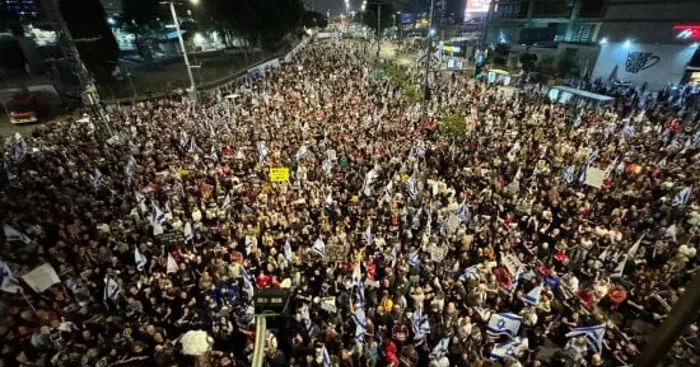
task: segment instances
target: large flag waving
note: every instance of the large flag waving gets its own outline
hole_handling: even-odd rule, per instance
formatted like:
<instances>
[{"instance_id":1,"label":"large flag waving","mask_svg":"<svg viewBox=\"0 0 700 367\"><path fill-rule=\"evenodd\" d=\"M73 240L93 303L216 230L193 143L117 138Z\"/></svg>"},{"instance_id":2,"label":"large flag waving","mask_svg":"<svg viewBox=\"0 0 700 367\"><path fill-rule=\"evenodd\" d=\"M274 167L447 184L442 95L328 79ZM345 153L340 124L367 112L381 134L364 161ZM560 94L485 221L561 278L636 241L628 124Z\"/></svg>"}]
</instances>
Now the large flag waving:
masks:
<instances>
[{"instance_id":1,"label":"large flag waving","mask_svg":"<svg viewBox=\"0 0 700 367\"><path fill-rule=\"evenodd\" d=\"M598 325L586 327L581 327L573 329L572 331L566 334L566 337L570 337L585 336L588 343L594 350L596 353L600 353L602 351L602 347L603 339L605 334L606 328L605 324Z\"/></svg>"},{"instance_id":2,"label":"large flag waving","mask_svg":"<svg viewBox=\"0 0 700 367\"><path fill-rule=\"evenodd\" d=\"M683 189L679 192L677 193L673 200L672 205L674 206L683 205L687 204L688 201L692 190L692 186L688 186Z\"/></svg>"},{"instance_id":3,"label":"large flag waving","mask_svg":"<svg viewBox=\"0 0 700 367\"><path fill-rule=\"evenodd\" d=\"M139 271L143 271L147 262L147 258L139 251L138 246L135 246L134 254L136 266Z\"/></svg>"},{"instance_id":4,"label":"large flag waving","mask_svg":"<svg viewBox=\"0 0 700 367\"><path fill-rule=\"evenodd\" d=\"M511 313L499 313L491 316L487 328L487 333L491 335L507 335L513 337L515 337L517 334L522 321L522 317Z\"/></svg>"},{"instance_id":5,"label":"large flag waving","mask_svg":"<svg viewBox=\"0 0 700 367\"><path fill-rule=\"evenodd\" d=\"M25 244L29 244L32 240L26 235L22 232L9 225L4 224L4 235L7 242L21 242Z\"/></svg>"},{"instance_id":6,"label":"large flag waving","mask_svg":"<svg viewBox=\"0 0 700 367\"><path fill-rule=\"evenodd\" d=\"M10 293L17 293L21 291L21 286L20 288L19 282L14 276L12 272L8 266L5 262L0 261L0 290Z\"/></svg>"},{"instance_id":7,"label":"large flag waving","mask_svg":"<svg viewBox=\"0 0 700 367\"><path fill-rule=\"evenodd\" d=\"M413 341L415 345L421 345L425 342L426 336L430 332L430 328L429 323L427 316L423 316L420 307L414 312L412 320L411 325L414 335Z\"/></svg>"}]
</instances>

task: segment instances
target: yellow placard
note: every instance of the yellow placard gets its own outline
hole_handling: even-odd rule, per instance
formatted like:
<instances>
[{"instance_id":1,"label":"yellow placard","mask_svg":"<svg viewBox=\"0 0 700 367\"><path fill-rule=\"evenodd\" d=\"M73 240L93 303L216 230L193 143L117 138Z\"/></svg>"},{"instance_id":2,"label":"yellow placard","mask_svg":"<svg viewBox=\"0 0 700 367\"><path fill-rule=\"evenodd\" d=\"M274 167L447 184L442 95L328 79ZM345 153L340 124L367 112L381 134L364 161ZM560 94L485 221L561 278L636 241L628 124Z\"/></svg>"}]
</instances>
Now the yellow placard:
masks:
<instances>
[{"instance_id":1,"label":"yellow placard","mask_svg":"<svg viewBox=\"0 0 700 367\"><path fill-rule=\"evenodd\" d=\"M355 195L351 197L351 202L358 202L359 200L359 195Z\"/></svg>"},{"instance_id":2,"label":"yellow placard","mask_svg":"<svg viewBox=\"0 0 700 367\"><path fill-rule=\"evenodd\" d=\"M188 176L190 173L190 171L186 169L180 169L178 172L180 176Z\"/></svg>"},{"instance_id":3,"label":"yellow placard","mask_svg":"<svg viewBox=\"0 0 700 367\"><path fill-rule=\"evenodd\" d=\"M401 182L405 183L409 179L409 175L405 174L401 174Z\"/></svg>"},{"instance_id":4,"label":"yellow placard","mask_svg":"<svg viewBox=\"0 0 700 367\"><path fill-rule=\"evenodd\" d=\"M287 168L280 167L276 168L270 168L269 176L270 182L274 183L281 182L288 182L289 180L289 169Z\"/></svg>"}]
</instances>

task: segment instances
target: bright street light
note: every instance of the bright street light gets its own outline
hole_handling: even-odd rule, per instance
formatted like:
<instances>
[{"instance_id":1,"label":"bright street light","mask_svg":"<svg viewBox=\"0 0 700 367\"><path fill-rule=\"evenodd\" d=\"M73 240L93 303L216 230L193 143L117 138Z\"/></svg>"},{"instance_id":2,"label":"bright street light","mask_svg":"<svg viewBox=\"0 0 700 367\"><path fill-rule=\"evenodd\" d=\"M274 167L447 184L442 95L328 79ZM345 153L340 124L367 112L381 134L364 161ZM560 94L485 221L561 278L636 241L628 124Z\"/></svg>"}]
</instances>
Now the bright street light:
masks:
<instances>
[{"instance_id":1,"label":"bright street light","mask_svg":"<svg viewBox=\"0 0 700 367\"><path fill-rule=\"evenodd\" d=\"M198 5L199 4L199 0L190 0L190 3L194 5Z\"/></svg>"}]
</instances>

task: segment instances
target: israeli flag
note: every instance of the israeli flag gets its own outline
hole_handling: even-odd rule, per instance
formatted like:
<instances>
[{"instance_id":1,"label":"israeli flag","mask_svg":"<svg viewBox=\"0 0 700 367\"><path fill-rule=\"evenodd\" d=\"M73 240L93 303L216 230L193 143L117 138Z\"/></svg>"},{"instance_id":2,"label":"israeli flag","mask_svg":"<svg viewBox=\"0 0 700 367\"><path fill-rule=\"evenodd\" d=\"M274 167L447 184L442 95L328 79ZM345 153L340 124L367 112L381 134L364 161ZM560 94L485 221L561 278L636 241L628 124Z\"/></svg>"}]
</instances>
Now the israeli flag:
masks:
<instances>
[{"instance_id":1,"label":"israeli flag","mask_svg":"<svg viewBox=\"0 0 700 367\"><path fill-rule=\"evenodd\" d=\"M586 182L587 178L587 173L589 166L587 165L582 171L580 174L579 179L578 178L579 183L583 184Z\"/></svg>"},{"instance_id":2,"label":"israeli flag","mask_svg":"<svg viewBox=\"0 0 700 367\"><path fill-rule=\"evenodd\" d=\"M264 141L261 141L257 143L257 147L259 155L259 163L265 162L264 161L266 157L269 153L269 151Z\"/></svg>"},{"instance_id":3,"label":"israeli flag","mask_svg":"<svg viewBox=\"0 0 700 367\"><path fill-rule=\"evenodd\" d=\"M564 180L566 183L570 185L571 184L574 182L575 168L574 166L568 166L564 171Z\"/></svg>"},{"instance_id":4,"label":"israeli flag","mask_svg":"<svg viewBox=\"0 0 700 367\"><path fill-rule=\"evenodd\" d=\"M416 197L418 193L418 188L414 178L412 177L410 178L409 178L406 185L408 194L412 197Z\"/></svg>"},{"instance_id":5,"label":"israeli flag","mask_svg":"<svg viewBox=\"0 0 700 367\"><path fill-rule=\"evenodd\" d=\"M688 186L677 193L673 200L672 205L675 206L683 205L687 204L688 201L692 190L692 186Z\"/></svg>"},{"instance_id":6,"label":"israeli flag","mask_svg":"<svg viewBox=\"0 0 700 367\"><path fill-rule=\"evenodd\" d=\"M21 287L18 280L14 276L12 272L6 263L0 260L0 290L6 292L15 294L16 293L21 292Z\"/></svg>"},{"instance_id":7,"label":"israeli flag","mask_svg":"<svg viewBox=\"0 0 700 367\"><path fill-rule=\"evenodd\" d=\"M420 141L412 148L411 155L415 155L419 157L424 157L426 152L426 148L424 142Z\"/></svg>"},{"instance_id":8,"label":"israeli flag","mask_svg":"<svg viewBox=\"0 0 700 367\"><path fill-rule=\"evenodd\" d=\"M298 150L295 155L295 160L297 161L309 154L308 148L305 146L301 146Z\"/></svg>"},{"instance_id":9,"label":"israeli flag","mask_svg":"<svg viewBox=\"0 0 700 367\"><path fill-rule=\"evenodd\" d=\"M105 286L103 294L103 300L111 299L115 299L121 292L121 288L117 282L108 277L104 277Z\"/></svg>"},{"instance_id":10,"label":"israeli flag","mask_svg":"<svg viewBox=\"0 0 700 367\"><path fill-rule=\"evenodd\" d=\"M325 244L320 237L313 243L312 249L314 252L322 257L325 257L325 252L326 252L325 248Z\"/></svg>"},{"instance_id":11,"label":"israeli flag","mask_svg":"<svg viewBox=\"0 0 700 367\"><path fill-rule=\"evenodd\" d=\"M25 244L30 244L32 241L27 235L11 226L5 223L3 227L4 231L5 241L9 243L16 242L21 242Z\"/></svg>"},{"instance_id":12,"label":"israeli flag","mask_svg":"<svg viewBox=\"0 0 700 367\"><path fill-rule=\"evenodd\" d=\"M330 356L328 351L326 348L325 344L323 345L322 346L322 366L325 367L332 367L332 364Z\"/></svg>"},{"instance_id":13,"label":"israeli flag","mask_svg":"<svg viewBox=\"0 0 700 367\"><path fill-rule=\"evenodd\" d=\"M631 124L627 124L623 127L622 131L624 136L627 137L632 137L635 135L635 131L634 126L630 125Z\"/></svg>"},{"instance_id":14,"label":"israeli flag","mask_svg":"<svg viewBox=\"0 0 700 367\"><path fill-rule=\"evenodd\" d=\"M146 200L144 196L141 193L137 192L136 191L135 196L136 200L139 208L141 212L145 214L146 212L147 214L148 210L146 203Z\"/></svg>"},{"instance_id":15,"label":"israeli flag","mask_svg":"<svg viewBox=\"0 0 700 367\"><path fill-rule=\"evenodd\" d=\"M98 170L100 169L95 168L94 174L90 176L91 182L93 186L95 189L99 188L102 184L104 180L104 175Z\"/></svg>"},{"instance_id":16,"label":"israeli flag","mask_svg":"<svg viewBox=\"0 0 700 367\"><path fill-rule=\"evenodd\" d=\"M666 229L666 237L670 237L674 243L677 242L677 228L675 223L674 223Z\"/></svg>"},{"instance_id":17,"label":"israeli flag","mask_svg":"<svg viewBox=\"0 0 700 367\"><path fill-rule=\"evenodd\" d=\"M353 319L355 323L356 327L355 334L355 341L362 343L364 340L364 335L367 330L365 310L361 307L357 307L353 315Z\"/></svg>"},{"instance_id":18,"label":"israeli flag","mask_svg":"<svg viewBox=\"0 0 700 367\"><path fill-rule=\"evenodd\" d=\"M541 293L543 288L543 284L540 284L535 287L529 292L528 292L524 298L524 302L529 304L532 305L537 305L540 299Z\"/></svg>"},{"instance_id":19,"label":"israeli flag","mask_svg":"<svg viewBox=\"0 0 700 367\"><path fill-rule=\"evenodd\" d=\"M468 268L458 277L459 282L460 281L466 281L469 279L473 279L478 280L480 279L480 275L478 270L476 266L472 266Z\"/></svg>"},{"instance_id":20,"label":"israeli flag","mask_svg":"<svg viewBox=\"0 0 700 367\"><path fill-rule=\"evenodd\" d=\"M180 136L180 144L183 149L188 146L189 141L189 137L187 133L183 131L181 131Z\"/></svg>"},{"instance_id":21,"label":"israeli flag","mask_svg":"<svg viewBox=\"0 0 700 367\"><path fill-rule=\"evenodd\" d=\"M125 168L125 173L127 177L127 182L130 183L133 176L134 170L135 167L137 163L135 159L132 155L130 155Z\"/></svg>"},{"instance_id":22,"label":"israeli flag","mask_svg":"<svg viewBox=\"0 0 700 367\"><path fill-rule=\"evenodd\" d=\"M497 343L494 347L491 352L490 359L495 361L507 357L517 358L517 354L520 348L525 345L523 339L519 338L515 338L512 340L507 342L501 343Z\"/></svg>"},{"instance_id":23,"label":"israeli flag","mask_svg":"<svg viewBox=\"0 0 700 367\"><path fill-rule=\"evenodd\" d=\"M194 232L191 222L187 221L184 226L183 233L183 234L185 241L191 241L194 237Z\"/></svg>"},{"instance_id":24,"label":"israeli flag","mask_svg":"<svg viewBox=\"0 0 700 367\"><path fill-rule=\"evenodd\" d=\"M414 335L413 341L415 345L419 346L423 344L425 341L427 334L430 333L430 327L429 322L427 316L423 316L420 307L414 313L412 318L411 325Z\"/></svg>"},{"instance_id":25,"label":"israeli flag","mask_svg":"<svg viewBox=\"0 0 700 367\"><path fill-rule=\"evenodd\" d=\"M293 255L293 252L291 246L290 237L291 236L287 235L285 240L284 247L284 257L287 264L291 263Z\"/></svg>"},{"instance_id":26,"label":"israeli flag","mask_svg":"<svg viewBox=\"0 0 700 367\"><path fill-rule=\"evenodd\" d=\"M162 234L164 232L163 227L162 225L165 219L165 214L156 206L154 206L152 210L151 222L153 227L153 234L157 236L158 235Z\"/></svg>"},{"instance_id":27,"label":"israeli flag","mask_svg":"<svg viewBox=\"0 0 700 367\"><path fill-rule=\"evenodd\" d=\"M430 237L432 234L432 214L431 210L428 211L428 215L425 232L428 237Z\"/></svg>"},{"instance_id":28,"label":"israeli flag","mask_svg":"<svg viewBox=\"0 0 700 367\"><path fill-rule=\"evenodd\" d=\"M330 212L333 208L333 202L332 193L329 192L327 196L326 197L324 205L325 209L329 210Z\"/></svg>"},{"instance_id":29,"label":"israeli flag","mask_svg":"<svg viewBox=\"0 0 700 367\"><path fill-rule=\"evenodd\" d=\"M518 333L518 331L522 321L522 317L515 314L509 313L499 313L491 316L487 328L487 333L494 336L497 335L506 335L511 337L515 337Z\"/></svg>"},{"instance_id":30,"label":"israeli flag","mask_svg":"<svg viewBox=\"0 0 700 367\"><path fill-rule=\"evenodd\" d=\"M217 162L219 162L219 156L215 148L215 147L212 146L211 149L210 157L212 161Z\"/></svg>"},{"instance_id":31,"label":"israeli flag","mask_svg":"<svg viewBox=\"0 0 700 367\"><path fill-rule=\"evenodd\" d=\"M603 339L606 331L606 327L604 323L599 325L584 327L575 328L570 332L566 334L566 337L572 337L585 336L588 343L593 349L596 353L600 353L602 350Z\"/></svg>"},{"instance_id":32,"label":"israeli flag","mask_svg":"<svg viewBox=\"0 0 700 367\"><path fill-rule=\"evenodd\" d=\"M440 340L429 355L430 360L437 360L443 357L448 355L448 348L453 335L454 334L450 332L450 333Z\"/></svg>"},{"instance_id":33,"label":"israeli flag","mask_svg":"<svg viewBox=\"0 0 700 367\"><path fill-rule=\"evenodd\" d=\"M418 251L415 251L411 253L408 258L408 262L409 266L410 266L417 269L420 267L420 262L419 255Z\"/></svg>"},{"instance_id":34,"label":"israeli flag","mask_svg":"<svg viewBox=\"0 0 700 367\"><path fill-rule=\"evenodd\" d=\"M369 246L371 245L373 240L373 236L371 228L371 222L367 227L362 236L366 244Z\"/></svg>"},{"instance_id":35,"label":"israeli flag","mask_svg":"<svg viewBox=\"0 0 700 367\"><path fill-rule=\"evenodd\" d=\"M246 255L250 255L253 249L253 244L252 239L250 236L246 236L245 239L245 244L244 244Z\"/></svg>"},{"instance_id":36,"label":"israeli flag","mask_svg":"<svg viewBox=\"0 0 700 367\"><path fill-rule=\"evenodd\" d=\"M198 146L194 137L191 137L190 140L189 152L193 152L198 151L200 150Z\"/></svg>"},{"instance_id":37,"label":"israeli flag","mask_svg":"<svg viewBox=\"0 0 700 367\"><path fill-rule=\"evenodd\" d=\"M456 211L456 215L458 219L462 222L467 221L468 217L468 210L466 204L466 198L458 207Z\"/></svg>"},{"instance_id":38,"label":"israeli flag","mask_svg":"<svg viewBox=\"0 0 700 367\"><path fill-rule=\"evenodd\" d=\"M420 219L422 212L422 207L418 209L413 216L412 221L412 228L414 229L418 229L420 226Z\"/></svg>"},{"instance_id":39,"label":"israeli flag","mask_svg":"<svg viewBox=\"0 0 700 367\"><path fill-rule=\"evenodd\" d=\"M519 281L525 269L522 266L518 266L518 267L515 274L514 275L513 280L508 290L509 291L511 295L515 292L519 284Z\"/></svg>"},{"instance_id":40,"label":"israeli flag","mask_svg":"<svg viewBox=\"0 0 700 367\"><path fill-rule=\"evenodd\" d=\"M137 268L139 271L143 271L147 262L147 258L142 254L140 252L138 248L138 246L136 246L134 252L135 261Z\"/></svg>"},{"instance_id":41,"label":"israeli flag","mask_svg":"<svg viewBox=\"0 0 700 367\"><path fill-rule=\"evenodd\" d=\"M591 152L591 154L590 152L586 160L586 166L588 166L594 162L598 157L598 149L596 149Z\"/></svg>"},{"instance_id":42,"label":"israeli flag","mask_svg":"<svg viewBox=\"0 0 700 367\"><path fill-rule=\"evenodd\" d=\"M515 155L519 153L521 149L521 146L519 141L513 145L508 154L511 155Z\"/></svg>"},{"instance_id":43,"label":"israeli flag","mask_svg":"<svg viewBox=\"0 0 700 367\"><path fill-rule=\"evenodd\" d=\"M333 167L333 162L329 159L328 158L324 160L322 164L322 167L324 171L327 175L330 175L331 172Z\"/></svg>"},{"instance_id":44,"label":"israeli flag","mask_svg":"<svg viewBox=\"0 0 700 367\"><path fill-rule=\"evenodd\" d=\"M254 290L255 288L253 284L254 280L250 274L245 270L243 270L241 274L242 276L243 282L243 286L242 290L245 295L246 299L249 301L251 301L254 295Z\"/></svg>"}]
</instances>

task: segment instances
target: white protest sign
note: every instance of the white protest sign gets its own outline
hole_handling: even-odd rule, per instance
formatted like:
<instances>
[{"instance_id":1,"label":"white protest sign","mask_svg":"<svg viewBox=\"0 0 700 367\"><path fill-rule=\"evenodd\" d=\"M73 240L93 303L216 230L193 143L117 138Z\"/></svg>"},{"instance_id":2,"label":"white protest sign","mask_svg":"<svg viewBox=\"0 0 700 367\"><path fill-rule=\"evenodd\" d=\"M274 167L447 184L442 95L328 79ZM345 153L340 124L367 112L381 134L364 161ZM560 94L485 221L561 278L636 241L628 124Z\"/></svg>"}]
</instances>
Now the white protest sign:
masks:
<instances>
[{"instance_id":1,"label":"white protest sign","mask_svg":"<svg viewBox=\"0 0 700 367\"><path fill-rule=\"evenodd\" d=\"M446 254L446 250L434 244L431 244L428 250L429 250L431 256L431 260L434 262L441 262L443 261Z\"/></svg>"},{"instance_id":2,"label":"white protest sign","mask_svg":"<svg viewBox=\"0 0 700 367\"><path fill-rule=\"evenodd\" d=\"M331 313L336 313L337 311L336 303L335 301L335 297L323 297L321 301L321 308Z\"/></svg>"},{"instance_id":3,"label":"white protest sign","mask_svg":"<svg viewBox=\"0 0 700 367\"><path fill-rule=\"evenodd\" d=\"M505 266L510 273L511 275L515 275L517 271L517 270L521 265L522 264L518 258L515 255L511 254L507 254L502 257L502 262L503 266Z\"/></svg>"},{"instance_id":4,"label":"white protest sign","mask_svg":"<svg viewBox=\"0 0 700 367\"><path fill-rule=\"evenodd\" d=\"M455 214L451 214L447 221L445 225L447 232L451 234L455 232L458 228L461 221L460 220Z\"/></svg>"},{"instance_id":5,"label":"white protest sign","mask_svg":"<svg viewBox=\"0 0 700 367\"><path fill-rule=\"evenodd\" d=\"M50 264L46 263L23 275L22 278L32 289L38 293L42 293L53 285L61 282L60 279L54 269Z\"/></svg>"},{"instance_id":6,"label":"white protest sign","mask_svg":"<svg viewBox=\"0 0 700 367\"><path fill-rule=\"evenodd\" d=\"M332 161L334 162L337 161L337 154L335 150L331 149L330 149L328 150L327 151L327 158Z\"/></svg>"},{"instance_id":7,"label":"white protest sign","mask_svg":"<svg viewBox=\"0 0 700 367\"><path fill-rule=\"evenodd\" d=\"M585 184L596 188L600 189L606 176L606 171L593 167L587 168L586 179Z\"/></svg>"}]
</instances>

